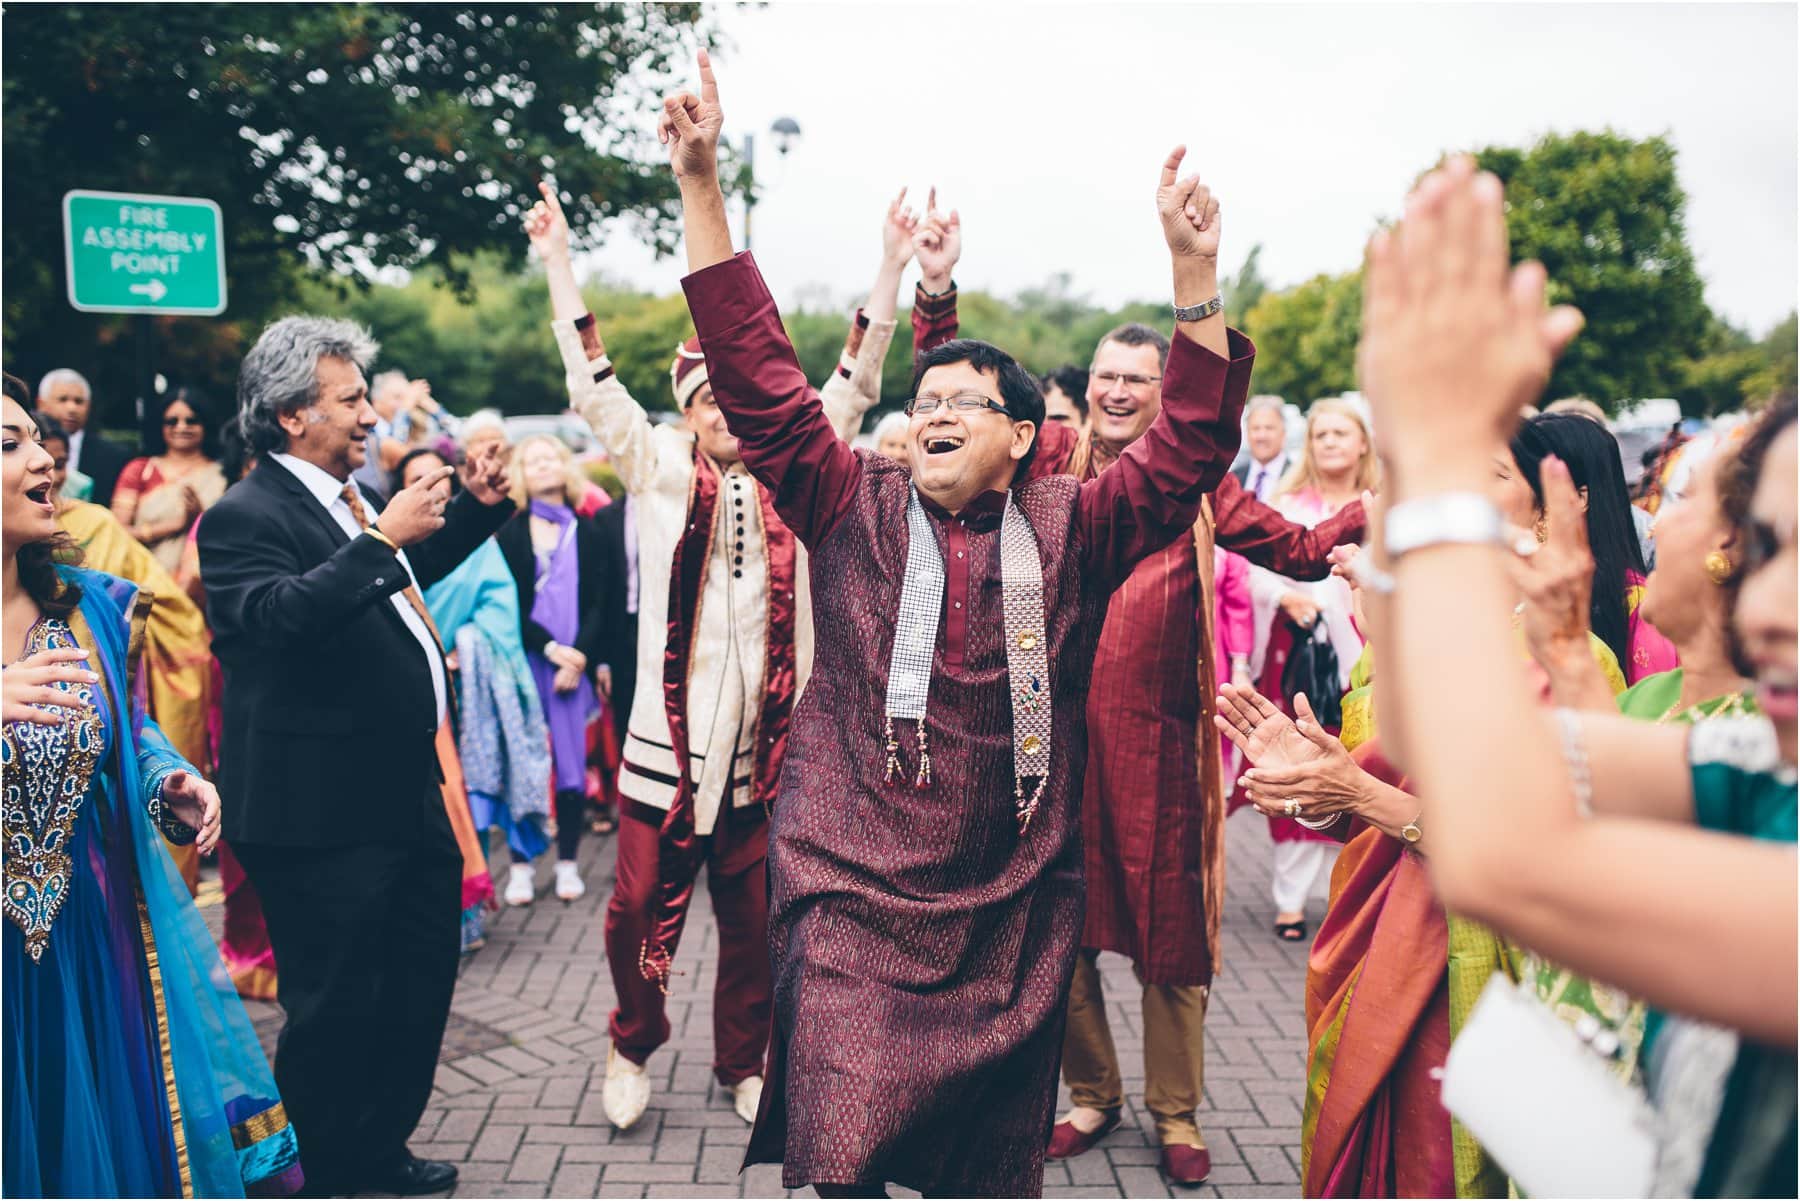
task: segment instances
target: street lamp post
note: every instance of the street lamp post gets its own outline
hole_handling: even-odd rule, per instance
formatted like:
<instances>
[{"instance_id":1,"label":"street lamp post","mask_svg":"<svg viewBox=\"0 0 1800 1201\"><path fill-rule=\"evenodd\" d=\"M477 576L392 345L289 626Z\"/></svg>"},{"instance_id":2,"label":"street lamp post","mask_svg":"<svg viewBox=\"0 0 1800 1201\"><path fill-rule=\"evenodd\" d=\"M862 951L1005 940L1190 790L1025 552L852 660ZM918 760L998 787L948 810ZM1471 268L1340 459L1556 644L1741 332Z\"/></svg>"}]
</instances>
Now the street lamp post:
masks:
<instances>
[{"instance_id":1,"label":"street lamp post","mask_svg":"<svg viewBox=\"0 0 1800 1201\"><path fill-rule=\"evenodd\" d=\"M747 184L745 200L744 235L744 250L751 250L752 240L753 209L757 201L755 186L755 138L753 133L745 133L742 140L744 174ZM801 134L800 126L793 118L784 116L774 121L770 127L778 155L785 158Z\"/></svg>"}]
</instances>

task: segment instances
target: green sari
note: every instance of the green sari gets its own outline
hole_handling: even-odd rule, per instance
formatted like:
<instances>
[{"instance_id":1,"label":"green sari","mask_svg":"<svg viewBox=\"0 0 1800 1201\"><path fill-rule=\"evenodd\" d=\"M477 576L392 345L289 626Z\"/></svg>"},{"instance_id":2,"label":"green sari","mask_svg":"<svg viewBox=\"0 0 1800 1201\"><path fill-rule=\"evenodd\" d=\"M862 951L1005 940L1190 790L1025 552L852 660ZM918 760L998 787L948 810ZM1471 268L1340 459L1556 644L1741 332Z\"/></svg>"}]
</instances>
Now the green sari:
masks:
<instances>
[{"instance_id":1,"label":"green sari","mask_svg":"<svg viewBox=\"0 0 1800 1201\"><path fill-rule=\"evenodd\" d=\"M1309 958L1306 993L1309 1058L1302 1130L1302 1181L1305 1196L1403 1196L1507 1197L1508 1177L1438 1102L1437 1070L1494 972L1519 980L1528 967L1521 952L1480 924L1447 913L1435 898L1423 860L1399 841L1367 826L1351 837L1333 869L1330 905ZM1367 647L1351 674L1351 691L1344 697L1341 741L1363 769L1399 788L1407 782L1381 755L1373 704L1372 651ZM1611 650L1593 637L1593 654L1616 694L1626 686ZM1540 694L1547 698L1547 682L1540 678Z\"/></svg>"},{"instance_id":2,"label":"green sari","mask_svg":"<svg viewBox=\"0 0 1800 1201\"><path fill-rule=\"evenodd\" d=\"M1531 955L1527 956L1528 978L1533 978L1538 998L1571 1025L1586 1013L1599 1018L1618 1039L1618 1049L1613 1058L1613 1070L1624 1081L1636 1077L1646 1042L1647 1012L1643 1002ZM1660 724L1692 724L1702 719L1753 715L1758 711L1749 693L1733 692L1707 699L1683 708L1679 702L1685 675L1680 667L1646 677L1617 696L1618 711L1624 716Z\"/></svg>"}]
</instances>

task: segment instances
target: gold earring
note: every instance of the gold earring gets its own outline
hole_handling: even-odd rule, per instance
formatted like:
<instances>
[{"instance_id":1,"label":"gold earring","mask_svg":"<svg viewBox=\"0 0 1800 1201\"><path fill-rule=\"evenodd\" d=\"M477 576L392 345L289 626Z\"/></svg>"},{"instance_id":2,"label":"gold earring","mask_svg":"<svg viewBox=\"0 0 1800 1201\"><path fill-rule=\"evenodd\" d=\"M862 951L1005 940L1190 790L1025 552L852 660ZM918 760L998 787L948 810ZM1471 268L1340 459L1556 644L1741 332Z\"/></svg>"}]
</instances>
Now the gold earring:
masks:
<instances>
[{"instance_id":1,"label":"gold earring","mask_svg":"<svg viewBox=\"0 0 1800 1201\"><path fill-rule=\"evenodd\" d=\"M1734 569L1729 557L1719 549L1706 554L1704 561L1704 568L1708 577L1715 585L1722 586L1731 579Z\"/></svg>"}]
</instances>

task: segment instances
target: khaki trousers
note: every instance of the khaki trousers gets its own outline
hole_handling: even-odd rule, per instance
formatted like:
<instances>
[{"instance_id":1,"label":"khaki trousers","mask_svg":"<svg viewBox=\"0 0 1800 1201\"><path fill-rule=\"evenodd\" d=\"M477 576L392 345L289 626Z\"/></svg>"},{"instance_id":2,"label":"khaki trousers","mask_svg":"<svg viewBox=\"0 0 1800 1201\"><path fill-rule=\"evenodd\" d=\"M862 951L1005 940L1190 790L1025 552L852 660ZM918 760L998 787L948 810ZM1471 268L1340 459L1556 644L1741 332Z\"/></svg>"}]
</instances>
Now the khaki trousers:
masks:
<instances>
[{"instance_id":1,"label":"khaki trousers","mask_svg":"<svg viewBox=\"0 0 1800 1201\"><path fill-rule=\"evenodd\" d=\"M1146 1083L1145 1104L1153 1115L1161 1145L1205 1146L1195 1116L1202 1097L1204 1065L1203 1026L1208 996L1207 986L1143 985L1142 998ZM1107 1111L1123 1105L1123 1089L1117 1055L1107 1020L1096 951L1083 950L1078 953L1070 991L1062 1070L1074 1105ZM1143 974L1133 965L1141 983Z\"/></svg>"}]
</instances>

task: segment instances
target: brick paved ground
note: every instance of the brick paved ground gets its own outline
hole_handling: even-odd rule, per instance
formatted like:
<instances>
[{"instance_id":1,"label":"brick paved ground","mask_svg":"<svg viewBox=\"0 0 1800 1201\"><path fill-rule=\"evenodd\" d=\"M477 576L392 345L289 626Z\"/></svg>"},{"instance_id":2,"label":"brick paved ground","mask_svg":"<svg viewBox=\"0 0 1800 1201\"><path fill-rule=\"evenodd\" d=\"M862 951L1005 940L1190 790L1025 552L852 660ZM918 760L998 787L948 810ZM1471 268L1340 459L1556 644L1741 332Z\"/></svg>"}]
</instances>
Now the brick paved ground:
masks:
<instances>
[{"instance_id":1,"label":"brick paved ground","mask_svg":"<svg viewBox=\"0 0 1800 1201\"><path fill-rule=\"evenodd\" d=\"M601 1091L613 990L603 961L601 924L611 881L612 839L583 840L588 896L570 907L549 899L492 918L487 946L464 961L433 1099L411 1145L416 1154L455 1161L462 1171L458 1197L771 1197L784 1195L776 1165L738 1171L748 1131L711 1077L711 994L716 933L704 889L694 902L668 1007L674 1038L649 1064L655 1091L646 1117L631 1132L614 1132L602 1112ZM1299 1096L1303 1078L1302 949L1276 942L1270 929L1269 840L1260 818L1242 813L1229 823L1229 871L1223 975L1215 984L1206 1029L1206 1098L1199 1117L1215 1163L1209 1184L1179 1195L1241 1197L1298 1195ZM1107 954L1101 962L1128 1095L1123 1126L1088 1155L1047 1166L1046 1196L1171 1196L1158 1167L1153 1126L1142 1104L1142 1040L1136 989L1127 960ZM251 1004L251 1015L270 1046L281 1019L276 1005ZM1315 928L1322 907L1316 900L1309 916ZM216 901L216 888L207 888L201 902Z\"/></svg>"}]
</instances>

